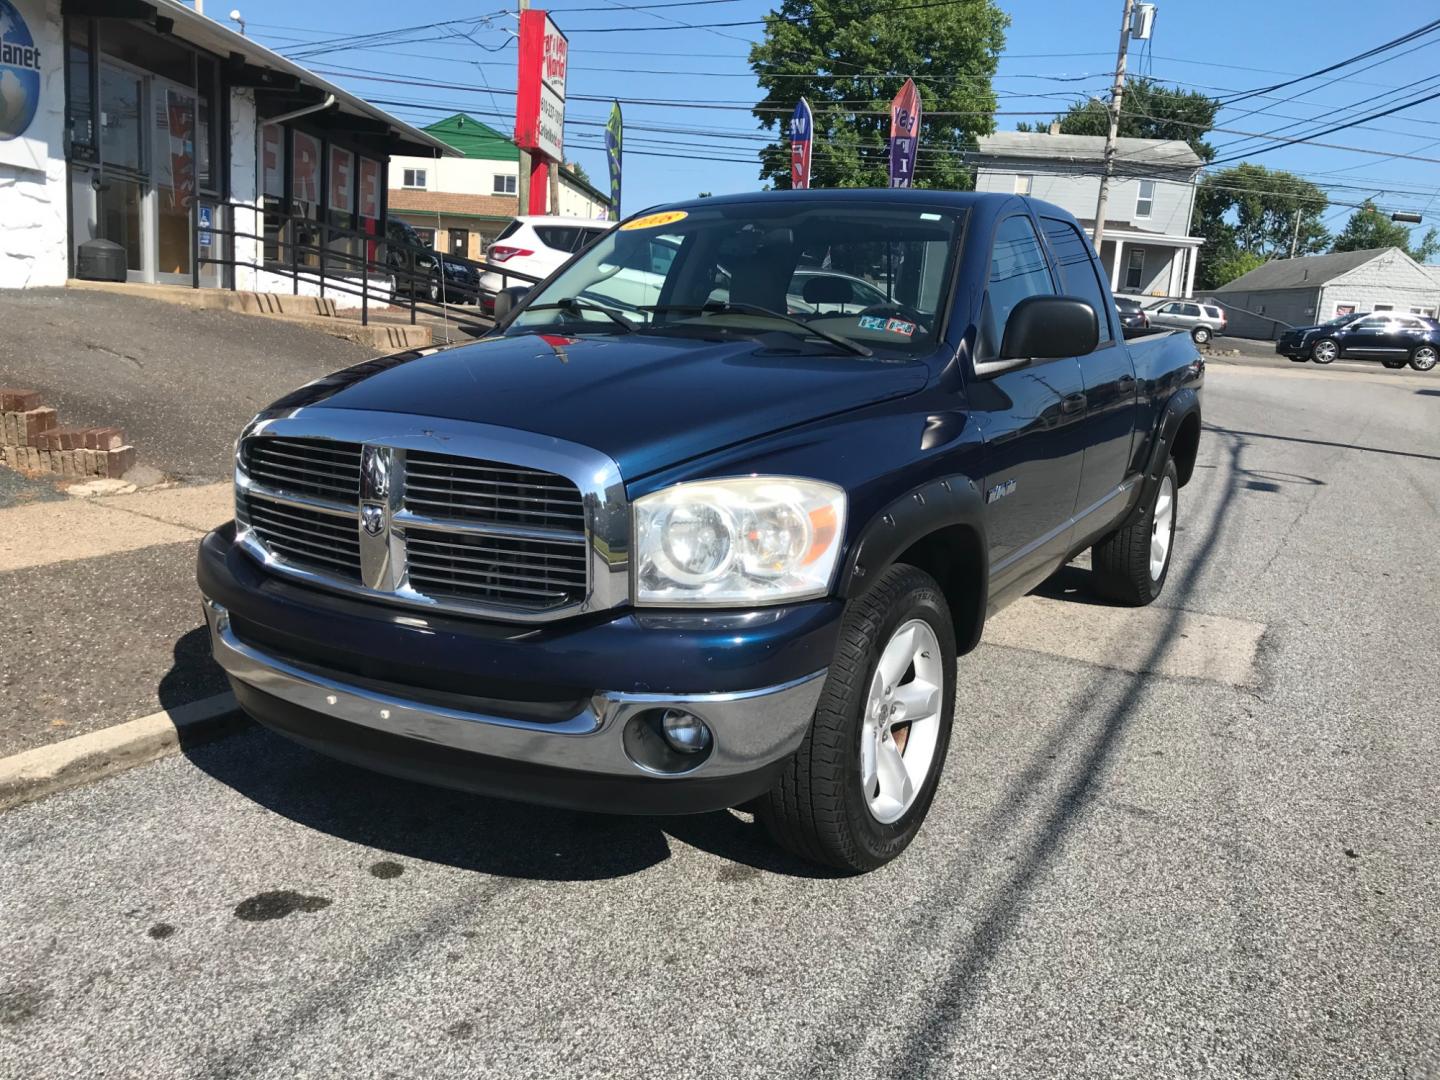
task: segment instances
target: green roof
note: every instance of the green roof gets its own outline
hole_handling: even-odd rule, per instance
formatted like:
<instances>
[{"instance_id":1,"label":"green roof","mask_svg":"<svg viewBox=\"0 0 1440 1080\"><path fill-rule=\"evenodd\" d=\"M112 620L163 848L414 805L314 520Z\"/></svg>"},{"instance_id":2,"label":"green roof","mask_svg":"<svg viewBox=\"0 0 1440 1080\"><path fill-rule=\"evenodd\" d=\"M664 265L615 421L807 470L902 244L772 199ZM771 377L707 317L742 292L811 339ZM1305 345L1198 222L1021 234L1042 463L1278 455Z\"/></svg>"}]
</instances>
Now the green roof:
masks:
<instances>
[{"instance_id":1,"label":"green roof","mask_svg":"<svg viewBox=\"0 0 1440 1080\"><path fill-rule=\"evenodd\" d=\"M424 130L457 150L464 158L503 161L518 161L519 150L511 139L473 117L463 113L459 113L427 126Z\"/></svg>"}]
</instances>

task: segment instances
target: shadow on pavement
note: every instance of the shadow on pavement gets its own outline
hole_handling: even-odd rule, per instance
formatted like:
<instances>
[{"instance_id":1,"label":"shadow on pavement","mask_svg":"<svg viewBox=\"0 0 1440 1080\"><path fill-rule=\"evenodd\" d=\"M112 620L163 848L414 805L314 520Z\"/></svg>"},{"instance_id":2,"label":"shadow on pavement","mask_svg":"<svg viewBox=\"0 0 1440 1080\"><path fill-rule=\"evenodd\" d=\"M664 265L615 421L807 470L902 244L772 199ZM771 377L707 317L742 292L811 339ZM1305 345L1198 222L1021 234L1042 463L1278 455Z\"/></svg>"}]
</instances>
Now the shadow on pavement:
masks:
<instances>
[{"instance_id":1,"label":"shadow on pavement","mask_svg":"<svg viewBox=\"0 0 1440 1080\"><path fill-rule=\"evenodd\" d=\"M1440 397L1440 390L1432 389L1416 389L1415 394L1422 396L1427 396Z\"/></svg>"},{"instance_id":2,"label":"shadow on pavement","mask_svg":"<svg viewBox=\"0 0 1440 1080\"><path fill-rule=\"evenodd\" d=\"M1206 424L1203 429L1208 432L1240 438L1252 438L1330 447L1367 453L1440 461L1440 455L1435 455L1399 450L1363 446L1346 443L1261 432L1233 430ZM1440 391L1429 391L1421 390L1416 393L1428 393L1440 396ZM1309 478L1303 478L1307 483L1318 484L1323 482Z\"/></svg>"}]
</instances>

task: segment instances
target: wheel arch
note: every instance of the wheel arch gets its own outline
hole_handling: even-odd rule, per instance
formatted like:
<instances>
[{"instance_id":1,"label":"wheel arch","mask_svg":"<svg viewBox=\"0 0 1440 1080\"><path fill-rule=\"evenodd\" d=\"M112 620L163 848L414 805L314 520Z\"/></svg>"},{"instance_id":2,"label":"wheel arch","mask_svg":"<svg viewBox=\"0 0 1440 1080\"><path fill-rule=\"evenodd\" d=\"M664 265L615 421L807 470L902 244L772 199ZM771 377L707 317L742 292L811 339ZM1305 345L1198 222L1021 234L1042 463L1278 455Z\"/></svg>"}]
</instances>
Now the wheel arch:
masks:
<instances>
[{"instance_id":1,"label":"wheel arch","mask_svg":"<svg viewBox=\"0 0 1440 1080\"><path fill-rule=\"evenodd\" d=\"M866 524L845 567L839 591L845 600L863 594L888 566L899 563L915 566L930 574L941 587L951 611L958 655L974 650L982 634L988 596L988 562L980 486L962 475L934 480L894 500Z\"/></svg>"}]
</instances>

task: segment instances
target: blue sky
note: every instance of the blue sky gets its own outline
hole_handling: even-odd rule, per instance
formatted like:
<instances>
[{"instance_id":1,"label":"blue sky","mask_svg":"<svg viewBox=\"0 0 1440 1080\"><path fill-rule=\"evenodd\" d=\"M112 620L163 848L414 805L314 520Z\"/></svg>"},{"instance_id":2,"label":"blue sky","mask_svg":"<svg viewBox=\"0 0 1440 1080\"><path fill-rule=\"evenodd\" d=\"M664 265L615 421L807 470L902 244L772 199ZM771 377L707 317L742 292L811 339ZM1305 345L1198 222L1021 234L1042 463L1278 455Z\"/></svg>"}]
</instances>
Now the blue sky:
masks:
<instances>
[{"instance_id":1,"label":"blue sky","mask_svg":"<svg viewBox=\"0 0 1440 1080\"><path fill-rule=\"evenodd\" d=\"M693 30L675 24L757 21L771 6L758 0L723 0L649 11L626 8L619 0L563 0L547 8L571 40L566 149L601 184L605 175L600 129L609 104L583 97L644 99L668 104L627 104L626 211L708 190L716 194L757 188L758 126L746 109L760 94L745 59L758 25ZM238 0L252 36L287 55L300 53L309 42L496 13L461 37L451 28L411 31L385 42L304 57L302 62L413 123L427 123L462 108L508 133L513 126L513 96L515 77L514 17L484 3L437 0L411 6L368 0L337 5L275 0ZM1386 41L1437 17L1433 0L1373 0L1363 5L1335 0L1213 0L1160 2L1153 40L1132 46L1131 69L1216 95L1267 86ZM1324 137L1322 141L1431 159L1409 160L1314 146L1288 146L1253 156L1256 162L1297 171L1331 188L1330 229L1342 229L1350 209L1337 204L1373 197L1382 208L1424 211L1422 230L1440 222L1440 104L1439 98L1395 115ZM1073 96L1106 93L1118 37L1119 0L1009 0L1001 5L1013 19L995 83L1004 112L1049 114ZM1372 61L1227 108L1216 123L1244 133L1294 125L1283 134L1303 133L1314 125L1294 121L1346 119L1440 89L1440 32L1405 46ZM1209 139L1223 154L1247 152L1273 143L1215 131ZM999 115L996 127L1006 129L1031 116ZM1423 78L1427 80L1398 95L1386 92ZM1343 111L1377 94L1374 104Z\"/></svg>"}]
</instances>

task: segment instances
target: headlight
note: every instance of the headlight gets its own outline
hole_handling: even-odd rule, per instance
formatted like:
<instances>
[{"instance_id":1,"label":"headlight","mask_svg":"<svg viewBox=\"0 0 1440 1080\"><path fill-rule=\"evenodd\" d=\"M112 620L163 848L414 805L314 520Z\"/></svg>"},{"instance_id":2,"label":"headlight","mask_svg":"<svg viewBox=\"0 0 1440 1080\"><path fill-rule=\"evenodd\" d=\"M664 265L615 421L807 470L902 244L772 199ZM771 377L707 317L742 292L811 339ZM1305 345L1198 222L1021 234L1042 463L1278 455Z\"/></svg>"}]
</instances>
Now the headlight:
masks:
<instances>
[{"instance_id":1,"label":"headlight","mask_svg":"<svg viewBox=\"0 0 1440 1080\"><path fill-rule=\"evenodd\" d=\"M825 595L841 548L846 502L844 491L833 484L807 479L760 476L680 484L640 498L634 502L635 533L636 603L655 606L731 606L775 603Z\"/></svg>"}]
</instances>

